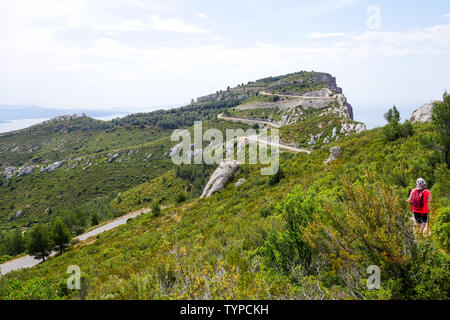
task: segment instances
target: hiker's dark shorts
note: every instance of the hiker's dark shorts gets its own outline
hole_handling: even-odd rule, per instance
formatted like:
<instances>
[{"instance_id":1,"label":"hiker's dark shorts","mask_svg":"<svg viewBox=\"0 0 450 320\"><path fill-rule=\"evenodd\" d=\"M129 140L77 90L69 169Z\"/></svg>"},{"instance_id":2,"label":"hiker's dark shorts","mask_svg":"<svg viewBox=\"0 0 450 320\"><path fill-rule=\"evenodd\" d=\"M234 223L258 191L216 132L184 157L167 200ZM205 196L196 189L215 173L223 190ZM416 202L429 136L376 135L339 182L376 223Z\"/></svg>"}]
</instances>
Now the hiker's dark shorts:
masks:
<instances>
[{"instance_id":1,"label":"hiker's dark shorts","mask_svg":"<svg viewBox=\"0 0 450 320\"><path fill-rule=\"evenodd\" d=\"M420 224L423 223L427 223L427 221L428 213L423 214L414 212L413 211L414 215L414 216L416 223Z\"/></svg>"}]
</instances>

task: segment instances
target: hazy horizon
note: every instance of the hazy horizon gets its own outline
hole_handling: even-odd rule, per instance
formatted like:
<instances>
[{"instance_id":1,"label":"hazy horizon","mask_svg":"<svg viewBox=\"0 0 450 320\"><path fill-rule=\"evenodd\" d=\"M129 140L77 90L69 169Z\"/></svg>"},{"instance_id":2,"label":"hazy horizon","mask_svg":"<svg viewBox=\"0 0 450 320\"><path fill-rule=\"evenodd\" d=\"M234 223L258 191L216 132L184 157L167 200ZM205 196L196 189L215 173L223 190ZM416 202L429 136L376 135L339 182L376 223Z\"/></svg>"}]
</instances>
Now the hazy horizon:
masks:
<instances>
[{"instance_id":1,"label":"hazy horizon","mask_svg":"<svg viewBox=\"0 0 450 320\"><path fill-rule=\"evenodd\" d=\"M148 106L173 105L232 86L261 78L305 70L312 70L333 74L354 110L355 119L364 122L371 128L383 124L383 113L394 104L398 107L403 118L408 118L414 109L431 100L440 100L444 91L450 89L450 16L450 2L442 0L422 2L380 0L296 1L229 1L224 3L196 0L188 3L178 0L159 1L151 0L122 0L94 1L44 0L39 1L24 0L0 3L0 105L37 105L58 109L116 110L125 108L145 110Z\"/></svg>"}]
</instances>

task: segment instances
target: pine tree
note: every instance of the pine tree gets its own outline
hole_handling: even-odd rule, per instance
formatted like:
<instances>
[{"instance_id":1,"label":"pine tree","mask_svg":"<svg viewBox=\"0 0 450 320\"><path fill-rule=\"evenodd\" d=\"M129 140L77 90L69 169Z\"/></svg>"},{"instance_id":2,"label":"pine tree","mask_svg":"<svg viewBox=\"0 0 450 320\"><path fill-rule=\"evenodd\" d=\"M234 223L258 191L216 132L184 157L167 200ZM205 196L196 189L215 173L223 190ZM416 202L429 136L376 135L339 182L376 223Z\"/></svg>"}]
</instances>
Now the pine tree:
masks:
<instances>
[{"instance_id":1,"label":"pine tree","mask_svg":"<svg viewBox=\"0 0 450 320\"><path fill-rule=\"evenodd\" d=\"M57 218L53 224L52 231L53 241L57 248L60 252L62 254L64 250L69 244L72 238L71 234L68 228L63 222L60 218Z\"/></svg>"},{"instance_id":2,"label":"pine tree","mask_svg":"<svg viewBox=\"0 0 450 320\"><path fill-rule=\"evenodd\" d=\"M43 224L38 224L40 225L35 226L31 231L26 234L26 249L29 254L33 256L37 259L41 259L44 261L50 255L53 245L52 238L47 226Z\"/></svg>"},{"instance_id":3,"label":"pine tree","mask_svg":"<svg viewBox=\"0 0 450 320\"><path fill-rule=\"evenodd\" d=\"M99 222L99 218L97 214L95 213L94 213L91 218L91 222L93 226L98 225L100 221Z\"/></svg>"}]
</instances>

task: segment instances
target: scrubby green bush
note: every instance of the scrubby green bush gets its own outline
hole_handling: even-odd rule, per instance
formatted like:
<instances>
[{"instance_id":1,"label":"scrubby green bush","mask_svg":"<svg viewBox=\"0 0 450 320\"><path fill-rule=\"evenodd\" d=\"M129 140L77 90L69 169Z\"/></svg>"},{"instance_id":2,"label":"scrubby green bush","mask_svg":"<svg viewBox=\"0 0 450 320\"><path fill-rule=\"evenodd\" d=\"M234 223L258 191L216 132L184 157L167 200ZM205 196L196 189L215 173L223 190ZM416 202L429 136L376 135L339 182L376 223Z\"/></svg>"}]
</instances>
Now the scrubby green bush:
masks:
<instances>
[{"instance_id":1,"label":"scrubby green bush","mask_svg":"<svg viewBox=\"0 0 450 320\"><path fill-rule=\"evenodd\" d=\"M435 103L433 110L432 119L433 125L436 130L436 137L444 158L448 166L450 167L450 96L445 92L443 96L443 102L439 102Z\"/></svg>"},{"instance_id":2,"label":"scrubby green bush","mask_svg":"<svg viewBox=\"0 0 450 320\"><path fill-rule=\"evenodd\" d=\"M269 186L272 186L276 184L283 178L284 178L284 173L281 167L281 165L278 170L275 174L269 176L267 182Z\"/></svg>"},{"instance_id":3,"label":"scrubby green bush","mask_svg":"<svg viewBox=\"0 0 450 320\"><path fill-rule=\"evenodd\" d=\"M181 191L176 195L175 200L177 204L178 202L178 204L183 202L186 201L187 197L185 193L182 191Z\"/></svg>"},{"instance_id":4,"label":"scrubby green bush","mask_svg":"<svg viewBox=\"0 0 450 320\"><path fill-rule=\"evenodd\" d=\"M410 121L406 120L402 125L400 122L400 114L396 106L392 106L394 107L390 109L385 113L384 117L388 124L383 127L382 132L383 136L386 141L394 141L400 138L410 136L414 134L414 129Z\"/></svg>"},{"instance_id":5,"label":"scrubby green bush","mask_svg":"<svg viewBox=\"0 0 450 320\"><path fill-rule=\"evenodd\" d=\"M450 254L450 207L445 207L440 209L434 224L433 229L433 234L435 238L438 242L441 248Z\"/></svg>"},{"instance_id":6,"label":"scrubby green bush","mask_svg":"<svg viewBox=\"0 0 450 320\"><path fill-rule=\"evenodd\" d=\"M26 233L26 249L29 254L33 256L37 259L42 259L44 262L50 254L54 244L51 233L46 224L38 224L30 231Z\"/></svg>"},{"instance_id":7,"label":"scrubby green bush","mask_svg":"<svg viewBox=\"0 0 450 320\"><path fill-rule=\"evenodd\" d=\"M160 206L159 201L153 201L151 205L151 209L153 216L157 217L158 216L161 214L161 210Z\"/></svg>"}]
</instances>

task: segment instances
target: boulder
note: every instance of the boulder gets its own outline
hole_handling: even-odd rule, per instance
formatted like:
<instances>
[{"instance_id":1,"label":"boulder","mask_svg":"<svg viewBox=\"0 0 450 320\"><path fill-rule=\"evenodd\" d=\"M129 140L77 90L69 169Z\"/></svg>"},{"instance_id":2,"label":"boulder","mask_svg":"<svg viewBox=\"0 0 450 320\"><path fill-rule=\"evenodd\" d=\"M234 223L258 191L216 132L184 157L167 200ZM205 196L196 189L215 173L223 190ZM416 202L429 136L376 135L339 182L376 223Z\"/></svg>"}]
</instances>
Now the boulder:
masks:
<instances>
[{"instance_id":1,"label":"boulder","mask_svg":"<svg viewBox=\"0 0 450 320\"><path fill-rule=\"evenodd\" d=\"M240 179L236 182L235 187L239 187L241 185L246 182L246 179L242 178Z\"/></svg>"},{"instance_id":2,"label":"boulder","mask_svg":"<svg viewBox=\"0 0 450 320\"><path fill-rule=\"evenodd\" d=\"M308 145L312 145L316 144L318 140L322 137L323 133L322 131L321 133L320 133L316 135L311 136L311 138L309 142L308 141Z\"/></svg>"},{"instance_id":3,"label":"boulder","mask_svg":"<svg viewBox=\"0 0 450 320\"><path fill-rule=\"evenodd\" d=\"M434 106L435 103L440 101L431 101L427 103L426 103L420 107L413 111L410 121L413 123L424 122L432 121L432 113Z\"/></svg>"},{"instance_id":4,"label":"boulder","mask_svg":"<svg viewBox=\"0 0 450 320\"><path fill-rule=\"evenodd\" d=\"M171 149L168 153L168 155L172 158L177 155L179 154L183 147L182 148L182 143L180 143L176 145L172 148Z\"/></svg>"},{"instance_id":5,"label":"boulder","mask_svg":"<svg viewBox=\"0 0 450 320\"><path fill-rule=\"evenodd\" d=\"M366 128L365 124L361 123L347 123L343 124L341 129L340 132L341 134L345 134L347 136L350 134L355 132L358 133L366 130Z\"/></svg>"},{"instance_id":6,"label":"boulder","mask_svg":"<svg viewBox=\"0 0 450 320\"><path fill-rule=\"evenodd\" d=\"M229 159L224 159L219 165L217 169L213 173L210 178L203 191L201 198L210 197L214 193L222 191L225 185L232 176L238 172L241 164L235 160Z\"/></svg>"},{"instance_id":7,"label":"boulder","mask_svg":"<svg viewBox=\"0 0 450 320\"><path fill-rule=\"evenodd\" d=\"M28 175L36 168L33 166L29 166L27 167L23 167L19 168L19 170L17 172L17 177L24 176L24 175Z\"/></svg>"},{"instance_id":8,"label":"boulder","mask_svg":"<svg viewBox=\"0 0 450 320\"><path fill-rule=\"evenodd\" d=\"M6 180L7 180L11 179L13 174L14 174L16 168L14 167L7 167L5 170L4 175Z\"/></svg>"},{"instance_id":9,"label":"boulder","mask_svg":"<svg viewBox=\"0 0 450 320\"><path fill-rule=\"evenodd\" d=\"M330 148L330 155L328 159L324 161L324 164L326 164L339 158L341 153L341 148L339 146L335 146L335 147Z\"/></svg>"},{"instance_id":10,"label":"boulder","mask_svg":"<svg viewBox=\"0 0 450 320\"><path fill-rule=\"evenodd\" d=\"M21 217L23 213L22 211L18 211L16 212L6 220L9 222L13 220Z\"/></svg>"},{"instance_id":11,"label":"boulder","mask_svg":"<svg viewBox=\"0 0 450 320\"><path fill-rule=\"evenodd\" d=\"M335 126L332 131L332 135L331 135L330 139L335 139L337 136L337 129Z\"/></svg>"},{"instance_id":12,"label":"boulder","mask_svg":"<svg viewBox=\"0 0 450 320\"><path fill-rule=\"evenodd\" d=\"M366 130L366 125L362 123L358 123L354 128L354 131L357 133L361 132Z\"/></svg>"},{"instance_id":13,"label":"boulder","mask_svg":"<svg viewBox=\"0 0 450 320\"><path fill-rule=\"evenodd\" d=\"M116 153L106 162L110 163L117 159L119 156L119 155L120 154Z\"/></svg>"},{"instance_id":14,"label":"boulder","mask_svg":"<svg viewBox=\"0 0 450 320\"><path fill-rule=\"evenodd\" d=\"M50 172L51 172L60 167L63 163L61 162L56 162L50 165L45 168L45 171ZM42 173L42 170L41 171Z\"/></svg>"}]
</instances>

